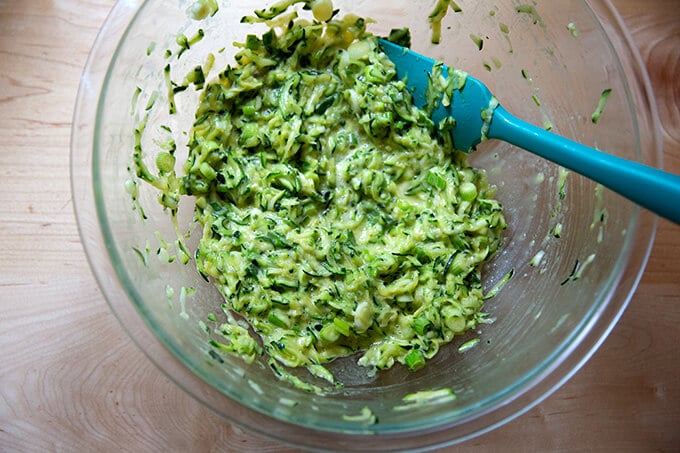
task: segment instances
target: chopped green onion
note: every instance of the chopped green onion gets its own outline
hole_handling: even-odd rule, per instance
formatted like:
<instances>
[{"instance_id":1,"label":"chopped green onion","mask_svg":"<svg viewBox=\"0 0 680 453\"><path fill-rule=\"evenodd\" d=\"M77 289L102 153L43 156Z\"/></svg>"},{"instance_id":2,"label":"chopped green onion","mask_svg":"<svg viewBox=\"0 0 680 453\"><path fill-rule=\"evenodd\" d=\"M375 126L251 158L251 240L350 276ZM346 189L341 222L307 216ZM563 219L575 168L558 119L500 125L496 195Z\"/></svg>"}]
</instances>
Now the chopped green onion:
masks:
<instances>
[{"instance_id":1,"label":"chopped green onion","mask_svg":"<svg viewBox=\"0 0 680 453\"><path fill-rule=\"evenodd\" d=\"M337 317L333 319L333 325L337 330L338 332L344 336L349 336L351 331L350 328L351 328L350 324L345 321Z\"/></svg>"},{"instance_id":2,"label":"chopped green onion","mask_svg":"<svg viewBox=\"0 0 680 453\"><path fill-rule=\"evenodd\" d=\"M404 358L406 364L410 369L414 371L422 368L425 364L425 360L421 352L416 349L412 349Z\"/></svg>"},{"instance_id":3,"label":"chopped green onion","mask_svg":"<svg viewBox=\"0 0 680 453\"><path fill-rule=\"evenodd\" d=\"M446 180L436 172L431 170L426 174L426 182L430 185L440 190L444 190L446 187Z\"/></svg>"},{"instance_id":4,"label":"chopped green onion","mask_svg":"<svg viewBox=\"0 0 680 453\"><path fill-rule=\"evenodd\" d=\"M477 188L474 183L469 182L465 182L460 185L459 190L460 196L463 201L467 201L469 202L473 200L477 197L478 191L477 193Z\"/></svg>"},{"instance_id":5,"label":"chopped green onion","mask_svg":"<svg viewBox=\"0 0 680 453\"><path fill-rule=\"evenodd\" d=\"M156 158L156 165L158 169L161 173L168 173L174 170L175 162L175 157L171 154L167 152L160 152Z\"/></svg>"},{"instance_id":6,"label":"chopped green onion","mask_svg":"<svg viewBox=\"0 0 680 453\"><path fill-rule=\"evenodd\" d=\"M420 316L414 320L412 326L418 335L424 335L432 324L432 322L424 316Z\"/></svg>"}]
</instances>

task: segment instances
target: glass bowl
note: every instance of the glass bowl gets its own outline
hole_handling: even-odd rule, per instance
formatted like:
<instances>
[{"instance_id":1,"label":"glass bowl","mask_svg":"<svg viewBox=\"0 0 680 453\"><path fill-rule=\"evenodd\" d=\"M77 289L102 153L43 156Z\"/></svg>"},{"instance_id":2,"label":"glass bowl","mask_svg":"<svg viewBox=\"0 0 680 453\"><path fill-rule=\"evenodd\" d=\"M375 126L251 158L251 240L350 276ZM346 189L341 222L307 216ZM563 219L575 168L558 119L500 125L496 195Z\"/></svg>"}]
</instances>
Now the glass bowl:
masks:
<instances>
[{"instance_id":1,"label":"glass bowl","mask_svg":"<svg viewBox=\"0 0 680 453\"><path fill-rule=\"evenodd\" d=\"M488 431L527 411L565 382L592 355L619 319L638 283L652 245L656 222L655 217L589 180L504 143L487 141L469 158L472 165L485 169L505 208L508 226L503 249L484 268L486 290L512 271L513 277L484 307L494 320L453 341L422 369L414 373L399 365L373 376L347 359L333 365L343 389L323 395L305 392L277 379L263 360L248 364L236 359L218 361L210 356L200 321L219 309L221 298L216 289L202 279L193 266L155 259L160 238L174 238L174 228L150 187L139 187L138 201L148 217L143 221L125 188L139 120L149 113L142 145L151 153L153 143L165 138L159 125L171 126L181 155L198 97L190 90L177 96L177 115L168 115L165 49L177 50L177 33L194 36L201 27L205 37L187 50L179 60L173 60L172 75L186 73L213 52L217 72L233 58L232 43L254 31L239 18L271 3L223 1L217 14L197 22L189 17L190 1L128 0L116 4L99 34L82 77L74 118L71 162L73 194L82 241L94 273L112 309L134 341L161 370L195 398L233 423L287 443L315 449L358 450L424 449L459 442ZM431 45L428 15L436 2L390 1L334 1L339 11L376 19L368 29L383 36L392 28L410 26L414 49L481 78L510 112L578 141L653 166L661 167L661 146L654 102L646 73L623 23L609 1L537 1L534 14L517 11L518 2L459 1L462 12L449 11L443 21L441 44ZM408 405L403 396L416 392L451 388L457 397ZM180 203L179 223L182 233L194 230L187 243L193 247L199 235L192 226L193 205L188 197ZM613 90L598 124L590 118L604 89ZM481 341L463 353L459 346L474 337Z\"/></svg>"}]
</instances>

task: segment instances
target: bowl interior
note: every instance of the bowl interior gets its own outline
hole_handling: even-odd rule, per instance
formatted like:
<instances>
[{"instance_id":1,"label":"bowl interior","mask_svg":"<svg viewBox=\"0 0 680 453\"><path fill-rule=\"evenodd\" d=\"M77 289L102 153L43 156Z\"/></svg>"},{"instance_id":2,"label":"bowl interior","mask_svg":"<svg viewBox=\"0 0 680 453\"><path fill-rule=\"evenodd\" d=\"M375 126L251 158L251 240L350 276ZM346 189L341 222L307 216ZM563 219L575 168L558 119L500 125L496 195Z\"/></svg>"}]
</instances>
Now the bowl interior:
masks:
<instances>
[{"instance_id":1,"label":"bowl interior","mask_svg":"<svg viewBox=\"0 0 680 453\"><path fill-rule=\"evenodd\" d=\"M172 79L178 79L214 54L213 76L233 59L233 42L264 29L238 22L253 9L253 2L223 1L216 15L197 22L187 16L188 3L151 0L113 9L131 18L108 66L97 102L92 161L92 180L102 250L88 245L90 255L97 253L114 268L111 276L95 269L102 284L121 288L118 294L105 293L117 315L133 307L143 323L125 325L152 359L199 399L228 418L241 423L261 412L269 417L254 428L295 443L323 446L323 437L374 433L413 439L430 430L430 442L459 438L484 430L525 409L577 367L599 343L624 306L645 261L637 256L651 244L651 230L640 227L639 208L591 181L505 143L487 141L469 158L472 165L485 169L505 209L508 226L502 251L486 266L484 277L487 290L512 271L512 278L484 307L495 321L454 340L420 371L411 372L401 366L373 375L346 358L331 366L344 387L324 395L305 392L277 380L263 359L248 365L234 358L220 362L211 357L205 331L198 325L212 313L220 316L221 295L198 275L192 261L188 265L156 259L162 241L172 242L177 235L169 217L157 201L156 190L140 184L138 202L147 217L144 221L125 189L135 138L133 131L148 114L141 144L149 164L171 129L181 162L199 94L190 90L176 95L177 114L169 115L163 69L170 61ZM481 78L509 111L538 125L552 126L555 132L631 160L655 160L656 145L636 111L636 85L625 73L630 61L622 60L613 38L596 14L613 14L605 4L581 1L537 2L535 15L517 11L518 2L458 2L463 11L444 17L441 44L431 45L427 8L408 0L385 1L334 1L341 14L350 12L377 20L368 29L380 36L405 25L411 29L414 49ZM193 247L200 236L200 227L193 223L193 200L187 196L180 202L179 228ZM405 406L404 396L413 392L451 388L457 398ZM207 387L176 371L143 334L146 324L163 347ZM195 35L200 27L206 35L179 58L166 59L165 49L177 50L176 34ZM599 123L590 121L602 90L613 90ZM481 339L476 346L462 353L457 348L472 337ZM358 416L366 407L378 418L374 425ZM543 388L528 401L522 399L537 388ZM470 35L482 38L481 51Z\"/></svg>"}]
</instances>

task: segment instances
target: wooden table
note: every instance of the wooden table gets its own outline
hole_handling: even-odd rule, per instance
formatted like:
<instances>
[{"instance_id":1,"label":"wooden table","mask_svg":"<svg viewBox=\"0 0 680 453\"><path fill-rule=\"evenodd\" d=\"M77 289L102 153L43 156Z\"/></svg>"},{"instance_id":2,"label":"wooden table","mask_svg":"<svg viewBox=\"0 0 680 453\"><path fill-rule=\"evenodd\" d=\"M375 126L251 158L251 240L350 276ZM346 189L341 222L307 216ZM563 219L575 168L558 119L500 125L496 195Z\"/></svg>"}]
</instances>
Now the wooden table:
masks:
<instances>
[{"instance_id":1,"label":"wooden table","mask_svg":"<svg viewBox=\"0 0 680 453\"><path fill-rule=\"evenodd\" d=\"M69 183L69 140L72 112L79 80L89 49L114 0L0 0L0 451L180 451L245 450L270 451L283 449L277 443L259 438L230 425L189 397L154 367L128 338L105 302L90 271L76 229ZM645 275L624 316L599 351L575 377L539 406L499 429L461 445L458 451L573 450L679 451L680 442L680 227L661 220L656 241ZM633 35L650 73L662 121L666 169L680 174L680 6L676 0L657 1L615 0Z\"/></svg>"}]
</instances>

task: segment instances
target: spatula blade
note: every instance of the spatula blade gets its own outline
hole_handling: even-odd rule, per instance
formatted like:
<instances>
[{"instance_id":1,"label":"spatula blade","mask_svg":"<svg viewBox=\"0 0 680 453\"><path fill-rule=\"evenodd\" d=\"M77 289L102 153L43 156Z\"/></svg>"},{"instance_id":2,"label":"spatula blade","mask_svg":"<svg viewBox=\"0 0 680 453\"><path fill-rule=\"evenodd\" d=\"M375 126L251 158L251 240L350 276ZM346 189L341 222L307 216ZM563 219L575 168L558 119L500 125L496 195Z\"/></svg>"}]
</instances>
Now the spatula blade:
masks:
<instances>
[{"instance_id":1,"label":"spatula blade","mask_svg":"<svg viewBox=\"0 0 680 453\"><path fill-rule=\"evenodd\" d=\"M456 122L451 130L454 146L461 151L470 152L486 137L493 111L497 102L489 90L481 81L465 74L465 82L462 88L454 90L451 104L446 107L440 104L433 112L432 119L437 124L446 118L451 116ZM413 97L416 106L423 107L426 103L426 94L435 60L383 39L378 39L381 49L395 65L398 79L406 80L406 84ZM444 65L442 72L443 77L448 77L450 69Z\"/></svg>"}]
</instances>

